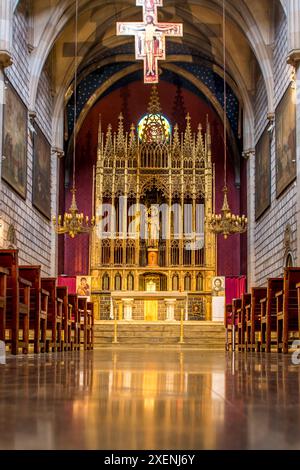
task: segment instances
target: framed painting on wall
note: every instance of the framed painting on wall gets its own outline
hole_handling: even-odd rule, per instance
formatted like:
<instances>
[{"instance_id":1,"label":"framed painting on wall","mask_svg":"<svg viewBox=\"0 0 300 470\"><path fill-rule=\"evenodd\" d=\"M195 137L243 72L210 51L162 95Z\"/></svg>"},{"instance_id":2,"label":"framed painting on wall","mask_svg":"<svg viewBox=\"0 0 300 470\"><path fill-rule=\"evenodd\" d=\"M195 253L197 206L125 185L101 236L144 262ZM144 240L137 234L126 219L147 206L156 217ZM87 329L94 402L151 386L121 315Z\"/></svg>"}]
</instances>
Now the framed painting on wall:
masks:
<instances>
[{"instance_id":1,"label":"framed painting on wall","mask_svg":"<svg viewBox=\"0 0 300 470\"><path fill-rule=\"evenodd\" d=\"M6 82L5 97L5 101L3 115L3 140L2 163L2 179L12 187L21 197L26 198L27 176L27 151L28 129L28 111L25 105L10 83Z\"/></svg>"},{"instance_id":2,"label":"framed painting on wall","mask_svg":"<svg viewBox=\"0 0 300 470\"><path fill-rule=\"evenodd\" d=\"M76 292L79 297L83 297L87 298L88 301L90 301L91 295L91 280L92 280L91 276L77 276L76 281Z\"/></svg>"},{"instance_id":3,"label":"framed painting on wall","mask_svg":"<svg viewBox=\"0 0 300 470\"><path fill-rule=\"evenodd\" d=\"M51 146L41 130L36 124L35 127L34 147L33 170L33 184L32 203L49 221L51 217Z\"/></svg>"},{"instance_id":4,"label":"framed painting on wall","mask_svg":"<svg viewBox=\"0 0 300 470\"><path fill-rule=\"evenodd\" d=\"M255 157L255 214L256 220L270 207L271 201L271 157L270 136L267 128L266 128L256 146Z\"/></svg>"},{"instance_id":5,"label":"framed painting on wall","mask_svg":"<svg viewBox=\"0 0 300 470\"><path fill-rule=\"evenodd\" d=\"M225 295L225 277L222 276L212 277L212 295L215 296L219 296L224 297Z\"/></svg>"},{"instance_id":6,"label":"framed painting on wall","mask_svg":"<svg viewBox=\"0 0 300 470\"><path fill-rule=\"evenodd\" d=\"M290 86L281 101L276 110L276 114L275 118L276 122L276 189L277 197L279 197L288 186L293 182L296 177L296 116L295 95L296 91Z\"/></svg>"}]
</instances>

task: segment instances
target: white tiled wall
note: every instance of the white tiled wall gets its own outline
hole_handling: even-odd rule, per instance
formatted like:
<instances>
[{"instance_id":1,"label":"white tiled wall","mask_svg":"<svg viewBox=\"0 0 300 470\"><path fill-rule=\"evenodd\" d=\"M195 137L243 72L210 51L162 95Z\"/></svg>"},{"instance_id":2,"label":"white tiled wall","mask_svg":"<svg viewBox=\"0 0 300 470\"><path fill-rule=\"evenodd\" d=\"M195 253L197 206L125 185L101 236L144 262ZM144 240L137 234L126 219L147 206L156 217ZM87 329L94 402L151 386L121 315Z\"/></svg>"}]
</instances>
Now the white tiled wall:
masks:
<instances>
[{"instance_id":1,"label":"white tiled wall","mask_svg":"<svg viewBox=\"0 0 300 470\"><path fill-rule=\"evenodd\" d=\"M42 265L44 275L53 275L53 237L51 225L32 205L32 187L33 153L32 136L29 129L28 134L28 145L27 192L26 201L17 195L4 181L1 185L1 215L3 226L1 244L6 248L6 237L8 228L10 224L14 225L17 237L17 245L20 251L20 260L22 264L35 264ZM20 7L14 16L13 43L13 66L7 69L6 75L28 108L29 97L29 56L27 36L28 23L25 11ZM37 121L47 138L51 142L52 101L50 83L50 78L45 70L40 81L36 105ZM57 168L52 164L52 172Z\"/></svg>"},{"instance_id":2,"label":"white tiled wall","mask_svg":"<svg viewBox=\"0 0 300 470\"><path fill-rule=\"evenodd\" d=\"M292 231L292 251L296 260L296 187L294 183L286 190L280 198L276 199L276 166L275 143L275 130L272 135L271 152L271 208L257 221L255 229L255 274L254 278L256 285L261 285L265 284L268 277L275 277L282 274L284 263L285 248L284 245L284 235L287 224L290 224ZM273 65L275 85L275 109L290 84L291 72L290 68L286 63L286 59L288 50L287 37L287 26L286 19L282 18L277 27L275 38L273 61ZM262 78L258 82L256 95L255 112L255 127L256 143L267 125L267 99Z\"/></svg>"}]
</instances>

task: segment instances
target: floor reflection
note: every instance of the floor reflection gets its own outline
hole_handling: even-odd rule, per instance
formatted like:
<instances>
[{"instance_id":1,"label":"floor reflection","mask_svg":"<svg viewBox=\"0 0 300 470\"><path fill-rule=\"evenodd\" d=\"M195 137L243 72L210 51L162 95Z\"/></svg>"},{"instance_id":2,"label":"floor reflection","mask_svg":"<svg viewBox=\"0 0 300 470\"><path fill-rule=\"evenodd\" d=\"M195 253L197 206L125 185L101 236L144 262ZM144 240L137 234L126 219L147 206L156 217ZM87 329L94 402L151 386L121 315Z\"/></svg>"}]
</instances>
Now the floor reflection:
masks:
<instances>
[{"instance_id":1,"label":"floor reflection","mask_svg":"<svg viewBox=\"0 0 300 470\"><path fill-rule=\"evenodd\" d=\"M7 358L7 365L0 367L0 449L207 449L300 448L300 366L293 366L289 356L275 355L248 355L217 352L205 352L187 349L181 350L141 349L104 350L92 352Z\"/></svg>"}]
</instances>

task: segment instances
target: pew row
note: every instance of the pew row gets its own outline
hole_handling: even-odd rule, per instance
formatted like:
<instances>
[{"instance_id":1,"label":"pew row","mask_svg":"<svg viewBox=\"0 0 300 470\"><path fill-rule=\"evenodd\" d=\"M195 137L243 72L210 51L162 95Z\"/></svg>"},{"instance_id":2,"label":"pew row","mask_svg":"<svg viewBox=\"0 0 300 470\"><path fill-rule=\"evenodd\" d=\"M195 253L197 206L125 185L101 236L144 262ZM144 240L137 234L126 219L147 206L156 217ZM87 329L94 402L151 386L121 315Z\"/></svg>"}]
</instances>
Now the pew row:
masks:
<instances>
[{"instance_id":1,"label":"pew row","mask_svg":"<svg viewBox=\"0 0 300 470\"><path fill-rule=\"evenodd\" d=\"M30 289L32 286L31 282L25 278L21 277L19 270L18 254L17 250L0 250L0 266L7 270L6 277L5 309L2 309L1 318L1 323L4 328L2 335L5 339L5 343L9 346L12 354L18 355L20 348L24 354L28 353L29 345L29 327L30 305Z\"/></svg>"},{"instance_id":2,"label":"pew row","mask_svg":"<svg viewBox=\"0 0 300 470\"><path fill-rule=\"evenodd\" d=\"M18 258L18 250L0 250L0 341L3 341L12 354L27 354L32 346L35 353L73 351L82 349L87 350L93 349L94 327L94 312L93 303L74 294L69 295L67 287L57 285L57 278L42 278L42 266L20 266Z\"/></svg>"}]
</instances>

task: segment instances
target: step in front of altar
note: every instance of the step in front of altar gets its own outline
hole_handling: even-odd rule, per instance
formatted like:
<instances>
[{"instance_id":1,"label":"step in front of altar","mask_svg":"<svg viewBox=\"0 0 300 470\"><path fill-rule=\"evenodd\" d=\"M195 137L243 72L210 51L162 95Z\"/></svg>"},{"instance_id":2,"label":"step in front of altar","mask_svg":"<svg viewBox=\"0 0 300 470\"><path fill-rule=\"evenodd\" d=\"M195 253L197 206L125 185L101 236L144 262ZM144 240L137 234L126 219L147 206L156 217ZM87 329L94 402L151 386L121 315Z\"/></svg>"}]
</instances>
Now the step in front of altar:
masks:
<instances>
[{"instance_id":1,"label":"step in front of altar","mask_svg":"<svg viewBox=\"0 0 300 470\"><path fill-rule=\"evenodd\" d=\"M117 327L117 336L119 344L136 345L175 345L179 344L180 336L180 322L171 323L161 322L149 322L137 321L133 322L119 321ZM224 350L225 338L225 330L223 322L184 322L184 341L186 345L190 345L201 349L220 350ZM114 337L114 321L97 321L95 325L94 336L94 344L95 348L99 348L111 345Z\"/></svg>"}]
</instances>

